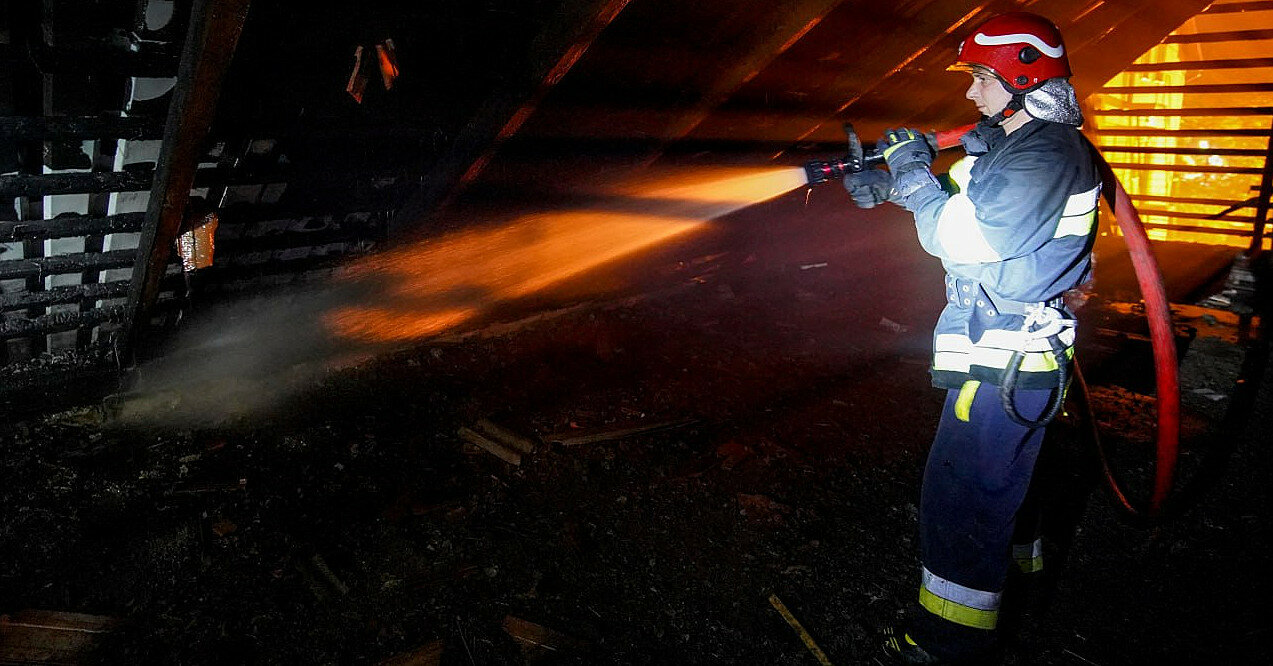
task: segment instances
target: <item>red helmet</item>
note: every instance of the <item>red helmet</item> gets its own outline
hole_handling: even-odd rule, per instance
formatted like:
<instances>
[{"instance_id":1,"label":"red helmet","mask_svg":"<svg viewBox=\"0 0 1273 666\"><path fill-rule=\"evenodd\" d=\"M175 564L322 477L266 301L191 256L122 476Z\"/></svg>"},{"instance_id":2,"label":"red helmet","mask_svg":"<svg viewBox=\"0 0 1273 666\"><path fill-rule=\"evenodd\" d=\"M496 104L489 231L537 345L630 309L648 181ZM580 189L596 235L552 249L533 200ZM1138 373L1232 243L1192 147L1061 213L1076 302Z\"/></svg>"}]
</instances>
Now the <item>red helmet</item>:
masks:
<instances>
[{"instance_id":1,"label":"red helmet","mask_svg":"<svg viewBox=\"0 0 1273 666\"><path fill-rule=\"evenodd\" d=\"M1018 93L1028 92L1050 78L1072 76L1061 34L1055 25L1044 17L1032 13L1016 12L1003 14L989 19L976 28L975 32L961 42L956 63L947 69L954 71L969 71L980 68L988 69L1001 79L1009 90Z\"/></svg>"}]
</instances>

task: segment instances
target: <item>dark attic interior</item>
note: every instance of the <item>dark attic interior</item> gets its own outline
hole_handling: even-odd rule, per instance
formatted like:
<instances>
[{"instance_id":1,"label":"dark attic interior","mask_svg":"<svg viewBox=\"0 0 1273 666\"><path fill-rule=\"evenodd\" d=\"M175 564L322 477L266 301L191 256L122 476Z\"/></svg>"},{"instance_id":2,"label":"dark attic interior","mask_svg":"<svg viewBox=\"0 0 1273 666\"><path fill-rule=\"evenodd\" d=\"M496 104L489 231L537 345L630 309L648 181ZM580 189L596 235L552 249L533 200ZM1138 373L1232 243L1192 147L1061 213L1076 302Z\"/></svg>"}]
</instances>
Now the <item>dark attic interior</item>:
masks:
<instances>
[{"instance_id":1,"label":"dark attic interior","mask_svg":"<svg viewBox=\"0 0 1273 666\"><path fill-rule=\"evenodd\" d=\"M1102 201L1094 273L1078 312L1077 375L1043 445L1032 491L1042 506L1047 575L1004 616L997 663L1055 665L1258 663L1270 652L1270 405L1266 223L1273 182L1273 2L1266 0L907 0L885 4L842 0L371 0L364 2L233 0L10 0L0 7L0 664L886 664L879 632L904 618L918 585L920 478L945 396L929 382L934 323L945 302L942 263L920 248L911 214L893 204L860 210L837 181L810 186L804 164L844 157L847 122L868 145L893 127L942 132L978 121L965 74L947 72L961 40L986 18L1014 10L1046 15L1064 34L1088 137L1141 222L1129 225Z\"/></svg>"}]
</instances>

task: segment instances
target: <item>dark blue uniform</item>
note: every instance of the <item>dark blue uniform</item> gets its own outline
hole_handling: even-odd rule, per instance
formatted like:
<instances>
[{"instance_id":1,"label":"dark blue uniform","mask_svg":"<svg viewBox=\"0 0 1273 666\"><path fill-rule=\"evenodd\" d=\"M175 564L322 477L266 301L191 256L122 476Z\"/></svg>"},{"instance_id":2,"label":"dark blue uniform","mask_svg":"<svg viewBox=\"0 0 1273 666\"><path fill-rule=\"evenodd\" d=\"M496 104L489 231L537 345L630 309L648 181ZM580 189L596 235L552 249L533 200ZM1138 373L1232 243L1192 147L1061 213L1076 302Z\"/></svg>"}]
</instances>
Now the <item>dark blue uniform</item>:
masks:
<instances>
[{"instance_id":1,"label":"dark blue uniform","mask_svg":"<svg viewBox=\"0 0 1273 666\"><path fill-rule=\"evenodd\" d=\"M1027 311L1042 304L1062 308L1060 296L1089 278L1101 180L1090 147L1076 127L1034 119L1007 135L997 134L984 155L966 158L952 168L951 177L958 185L956 194L932 186L910 197L906 206L914 213L920 241L926 251L941 259L946 270L946 305L934 330L933 384L949 392L925 471L920 507L922 573L919 620L909 633L922 648L939 657L951 659L975 654L993 642L1005 580L1014 560L1027 571L1041 566L1038 542L1013 544L1013 534L1045 429L1025 427L1008 418L996 389L1015 350L1025 352L1015 394L1018 413L1032 420L1044 412L1057 383L1058 361L1047 341L1031 337L1023 328ZM1068 325L1059 335L1068 362L1074 341L1074 328Z\"/></svg>"}]
</instances>

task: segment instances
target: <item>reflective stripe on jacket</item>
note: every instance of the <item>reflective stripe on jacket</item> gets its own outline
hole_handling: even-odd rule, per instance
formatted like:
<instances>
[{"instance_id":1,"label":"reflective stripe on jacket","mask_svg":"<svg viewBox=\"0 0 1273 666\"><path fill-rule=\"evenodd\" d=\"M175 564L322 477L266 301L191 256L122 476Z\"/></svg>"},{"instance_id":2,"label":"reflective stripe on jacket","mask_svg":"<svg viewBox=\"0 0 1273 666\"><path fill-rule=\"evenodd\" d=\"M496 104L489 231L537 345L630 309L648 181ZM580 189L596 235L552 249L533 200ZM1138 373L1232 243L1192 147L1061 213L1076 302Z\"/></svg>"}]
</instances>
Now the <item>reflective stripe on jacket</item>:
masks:
<instances>
[{"instance_id":1,"label":"reflective stripe on jacket","mask_svg":"<svg viewBox=\"0 0 1273 666\"><path fill-rule=\"evenodd\" d=\"M913 207L920 242L926 251L941 259L947 272L947 302L934 331L933 383L938 387L955 388L972 378L997 385L1012 353L1024 345L1021 332L1025 305L1050 302L1058 305L1062 294L1089 279L1101 180L1088 143L1076 128L1034 119L1007 136L997 136L986 155L963 158L949 173L958 191L952 194L934 188ZM1043 340L1028 345L1017 385L1022 388L1048 388L1056 385L1057 361ZM1073 355L1074 329L1067 330L1061 337L1068 358Z\"/></svg>"}]
</instances>

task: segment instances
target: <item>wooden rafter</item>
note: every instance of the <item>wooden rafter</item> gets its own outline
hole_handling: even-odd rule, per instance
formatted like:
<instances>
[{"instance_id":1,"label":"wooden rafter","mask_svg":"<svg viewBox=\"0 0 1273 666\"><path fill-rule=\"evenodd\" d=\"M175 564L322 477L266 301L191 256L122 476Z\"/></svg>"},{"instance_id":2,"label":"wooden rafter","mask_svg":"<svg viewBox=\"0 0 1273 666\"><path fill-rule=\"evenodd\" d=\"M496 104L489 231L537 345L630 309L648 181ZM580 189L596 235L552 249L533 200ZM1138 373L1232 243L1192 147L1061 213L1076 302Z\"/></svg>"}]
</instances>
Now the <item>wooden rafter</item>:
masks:
<instances>
[{"instance_id":1,"label":"wooden rafter","mask_svg":"<svg viewBox=\"0 0 1273 666\"><path fill-rule=\"evenodd\" d=\"M195 0L180 61L177 80L165 127L164 138L148 205L146 221L138 251L140 259L134 268L128 311L128 325L123 356L130 364L149 312L154 304L179 231L200 155L201 145L213 120L222 82L231 61L245 22L250 0Z\"/></svg>"}]
</instances>

